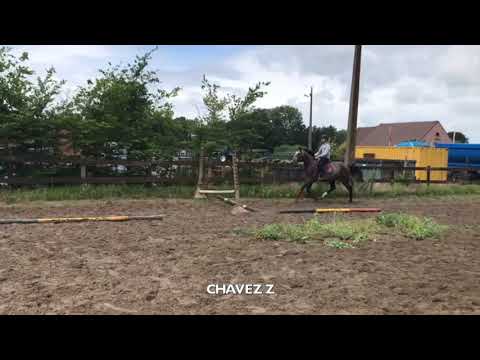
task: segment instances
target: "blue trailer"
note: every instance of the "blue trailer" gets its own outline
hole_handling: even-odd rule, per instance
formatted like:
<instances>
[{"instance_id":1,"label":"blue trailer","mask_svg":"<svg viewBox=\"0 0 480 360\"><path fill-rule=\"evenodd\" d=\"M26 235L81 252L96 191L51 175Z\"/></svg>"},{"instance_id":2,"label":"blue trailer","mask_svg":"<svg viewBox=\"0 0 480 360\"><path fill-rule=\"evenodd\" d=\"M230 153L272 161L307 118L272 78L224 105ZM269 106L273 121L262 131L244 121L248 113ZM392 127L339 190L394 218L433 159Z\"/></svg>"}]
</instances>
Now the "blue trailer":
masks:
<instances>
[{"instance_id":1,"label":"blue trailer","mask_svg":"<svg viewBox=\"0 0 480 360\"><path fill-rule=\"evenodd\" d=\"M444 148L448 149L448 167L463 169L461 168L478 168L480 171L480 144L447 144L437 143L434 147L440 148Z\"/></svg>"},{"instance_id":2,"label":"blue trailer","mask_svg":"<svg viewBox=\"0 0 480 360\"><path fill-rule=\"evenodd\" d=\"M470 168L476 169L466 174L462 172L453 173L454 177L464 177L459 175L463 173L470 179L476 179L480 178L480 144L458 144L437 143L434 147L440 148L444 148L448 149L448 168L455 168L460 170Z\"/></svg>"}]
</instances>

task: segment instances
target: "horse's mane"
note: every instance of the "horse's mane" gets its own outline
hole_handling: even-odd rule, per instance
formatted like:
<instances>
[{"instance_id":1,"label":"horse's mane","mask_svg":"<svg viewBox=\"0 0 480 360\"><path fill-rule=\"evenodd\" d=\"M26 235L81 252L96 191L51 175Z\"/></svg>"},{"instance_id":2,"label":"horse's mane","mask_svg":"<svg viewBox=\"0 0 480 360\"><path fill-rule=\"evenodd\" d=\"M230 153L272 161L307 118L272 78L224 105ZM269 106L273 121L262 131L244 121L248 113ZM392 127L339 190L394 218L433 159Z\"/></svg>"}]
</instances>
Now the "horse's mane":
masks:
<instances>
[{"instance_id":1,"label":"horse's mane","mask_svg":"<svg viewBox=\"0 0 480 360\"><path fill-rule=\"evenodd\" d=\"M315 153L311 150L306 148L303 148L303 150L312 156L314 156Z\"/></svg>"}]
</instances>

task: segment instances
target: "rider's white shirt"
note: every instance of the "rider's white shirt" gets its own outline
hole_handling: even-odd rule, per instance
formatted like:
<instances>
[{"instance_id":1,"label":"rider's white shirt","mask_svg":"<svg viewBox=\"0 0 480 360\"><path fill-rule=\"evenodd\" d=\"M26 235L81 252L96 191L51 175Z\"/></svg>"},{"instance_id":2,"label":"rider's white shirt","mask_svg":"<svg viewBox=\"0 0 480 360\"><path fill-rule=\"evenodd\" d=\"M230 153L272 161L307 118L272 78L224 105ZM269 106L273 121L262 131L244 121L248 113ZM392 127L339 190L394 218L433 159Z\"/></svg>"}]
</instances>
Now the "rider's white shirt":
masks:
<instances>
[{"instance_id":1,"label":"rider's white shirt","mask_svg":"<svg viewBox=\"0 0 480 360\"><path fill-rule=\"evenodd\" d=\"M321 157L325 157L329 159L330 159L331 148L329 144L327 143L321 145L318 151L315 155L315 158L318 159Z\"/></svg>"}]
</instances>

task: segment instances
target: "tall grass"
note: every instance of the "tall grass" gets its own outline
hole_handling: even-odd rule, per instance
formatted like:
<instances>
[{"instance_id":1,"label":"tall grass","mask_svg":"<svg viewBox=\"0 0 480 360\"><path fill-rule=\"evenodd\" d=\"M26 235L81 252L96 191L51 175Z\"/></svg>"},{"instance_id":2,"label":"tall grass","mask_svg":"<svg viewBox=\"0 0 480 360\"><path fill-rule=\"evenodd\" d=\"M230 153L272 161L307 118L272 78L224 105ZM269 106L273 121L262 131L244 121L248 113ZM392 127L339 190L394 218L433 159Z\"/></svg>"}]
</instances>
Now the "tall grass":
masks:
<instances>
[{"instance_id":1,"label":"tall grass","mask_svg":"<svg viewBox=\"0 0 480 360\"><path fill-rule=\"evenodd\" d=\"M377 222L382 225L397 230L406 236L414 239L421 240L428 238L437 238L441 233L447 229L447 226L438 224L432 219L427 217L420 218L415 216L401 213L388 213L386 214L382 214L377 217Z\"/></svg>"},{"instance_id":2,"label":"tall grass","mask_svg":"<svg viewBox=\"0 0 480 360\"><path fill-rule=\"evenodd\" d=\"M33 201L57 201L68 200L113 199L119 198L124 199L173 198L193 198L195 186L154 186L132 185L77 185L75 186L64 186L33 188L5 189L0 189L0 201L9 203ZM369 191L368 186L358 185L353 193L355 198L364 198L418 196L443 196L466 195L480 195L480 185L440 184L432 184L428 186L424 184L409 185L399 184L375 184L373 191ZM262 198L266 199L277 198L295 198L302 184L296 183L288 184L264 185L253 185L243 184L240 188L240 195L244 198ZM329 195L329 198L346 198L347 192L341 185L337 185L337 189ZM318 197L328 189L328 184L320 183L314 186L312 190ZM229 186L220 186L217 188L225 188Z\"/></svg>"},{"instance_id":3,"label":"tall grass","mask_svg":"<svg viewBox=\"0 0 480 360\"><path fill-rule=\"evenodd\" d=\"M444 225L438 224L433 220L428 218L422 218L411 215L399 213L389 213L380 215L375 218L371 218L358 220L345 220L326 222L324 223L320 222L317 216L302 224L293 224L279 223L266 225L259 229L254 230L253 233L258 240L284 240L293 242L302 243L317 241L322 241L325 245L338 248L354 248L358 245L366 241L374 239L381 233L396 234L419 240L439 237L448 227Z\"/></svg>"},{"instance_id":4,"label":"tall grass","mask_svg":"<svg viewBox=\"0 0 480 360\"><path fill-rule=\"evenodd\" d=\"M290 224L280 223L267 225L259 229L254 232L256 238L260 240L285 240L295 242L304 243L314 241L325 241L325 244L336 247L351 247L364 241L370 240L376 233L379 229L379 225L372 219L357 220L355 221L343 220L324 223L320 222L316 216L303 224Z\"/></svg>"},{"instance_id":5,"label":"tall grass","mask_svg":"<svg viewBox=\"0 0 480 360\"><path fill-rule=\"evenodd\" d=\"M22 189L8 190L4 189L0 191L0 201L10 203L32 201L53 201L76 200L107 199L137 199L160 198L193 198L194 188L189 186L153 187L149 187L138 185L84 185L82 186L70 186L48 187L32 189Z\"/></svg>"}]
</instances>

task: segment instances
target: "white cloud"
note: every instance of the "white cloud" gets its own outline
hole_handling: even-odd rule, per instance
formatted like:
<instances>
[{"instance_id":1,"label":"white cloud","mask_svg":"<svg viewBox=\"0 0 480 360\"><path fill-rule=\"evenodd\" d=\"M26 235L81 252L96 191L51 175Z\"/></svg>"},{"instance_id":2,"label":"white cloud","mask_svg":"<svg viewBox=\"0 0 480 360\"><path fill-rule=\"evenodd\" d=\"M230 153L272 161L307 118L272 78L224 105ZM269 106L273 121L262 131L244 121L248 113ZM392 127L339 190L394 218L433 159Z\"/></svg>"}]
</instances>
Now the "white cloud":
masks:
<instances>
[{"instance_id":1,"label":"white cloud","mask_svg":"<svg viewBox=\"0 0 480 360\"><path fill-rule=\"evenodd\" d=\"M359 126L375 125L381 122L423 121L440 120L447 131L455 129L464 132L474 141L480 142L480 131L475 126L480 108L480 46L363 46L359 117ZM270 107L286 104L298 107L307 122L309 117L309 100L305 96L312 84L314 88L313 123L320 126L331 125L344 129L347 124L353 56L353 46L257 46L218 63L216 68L209 72L211 78L237 92L243 92L258 81L272 81L267 95L257 103L261 107Z\"/></svg>"},{"instance_id":2,"label":"white cloud","mask_svg":"<svg viewBox=\"0 0 480 360\"><path fill-rule=\"evenodd\" d=\"M313 120L316 125L332 125L344 129L347 123L353 55L353 46L256 46L233 49L230 56L211 57L208 61L197 63L194 52L188 61L183 57L176 66L174 53L166 57L163 46L154 55L152 68L157 70L165 88L180 86L184 89L174 101L177 116L197 116L202 107L200 84L203 74L223 86L225 90L240 94L259 81L271 81L267 95L258 101L258 107L271 107L287 104L298 107L307 122L309 117L309 100L304 95L308 93L310 86L314 86ZM359 125L374 125L380 122L439 120L447 130L460 130L474 141L480 142L480 129L477 125L477 115L480 111L480 46L363 46L359 117ZM41 72L50 65L55 65L58 77L68 80L66 89L71 92L110 60L114 63L129 61L140 47L120 46L16 46L15 51L30 51L32 67Z\"/></svg>"},{"instance_id":3,"label":"white cloud","mask_svg":"<svg viewBox=\"0 0 480 360\"><path fill-rule=\"evenodd\" d=\"M112 53L108 46L88 45L31 45L29 46L25 46L15 47L15 52L20 53L25 51L33 55L31 58L31 63L45 64L54 66L63 64L65 61L79 63L85 58L96 59L104 59L110 56Z\"/></svg>"}]
</instances>

